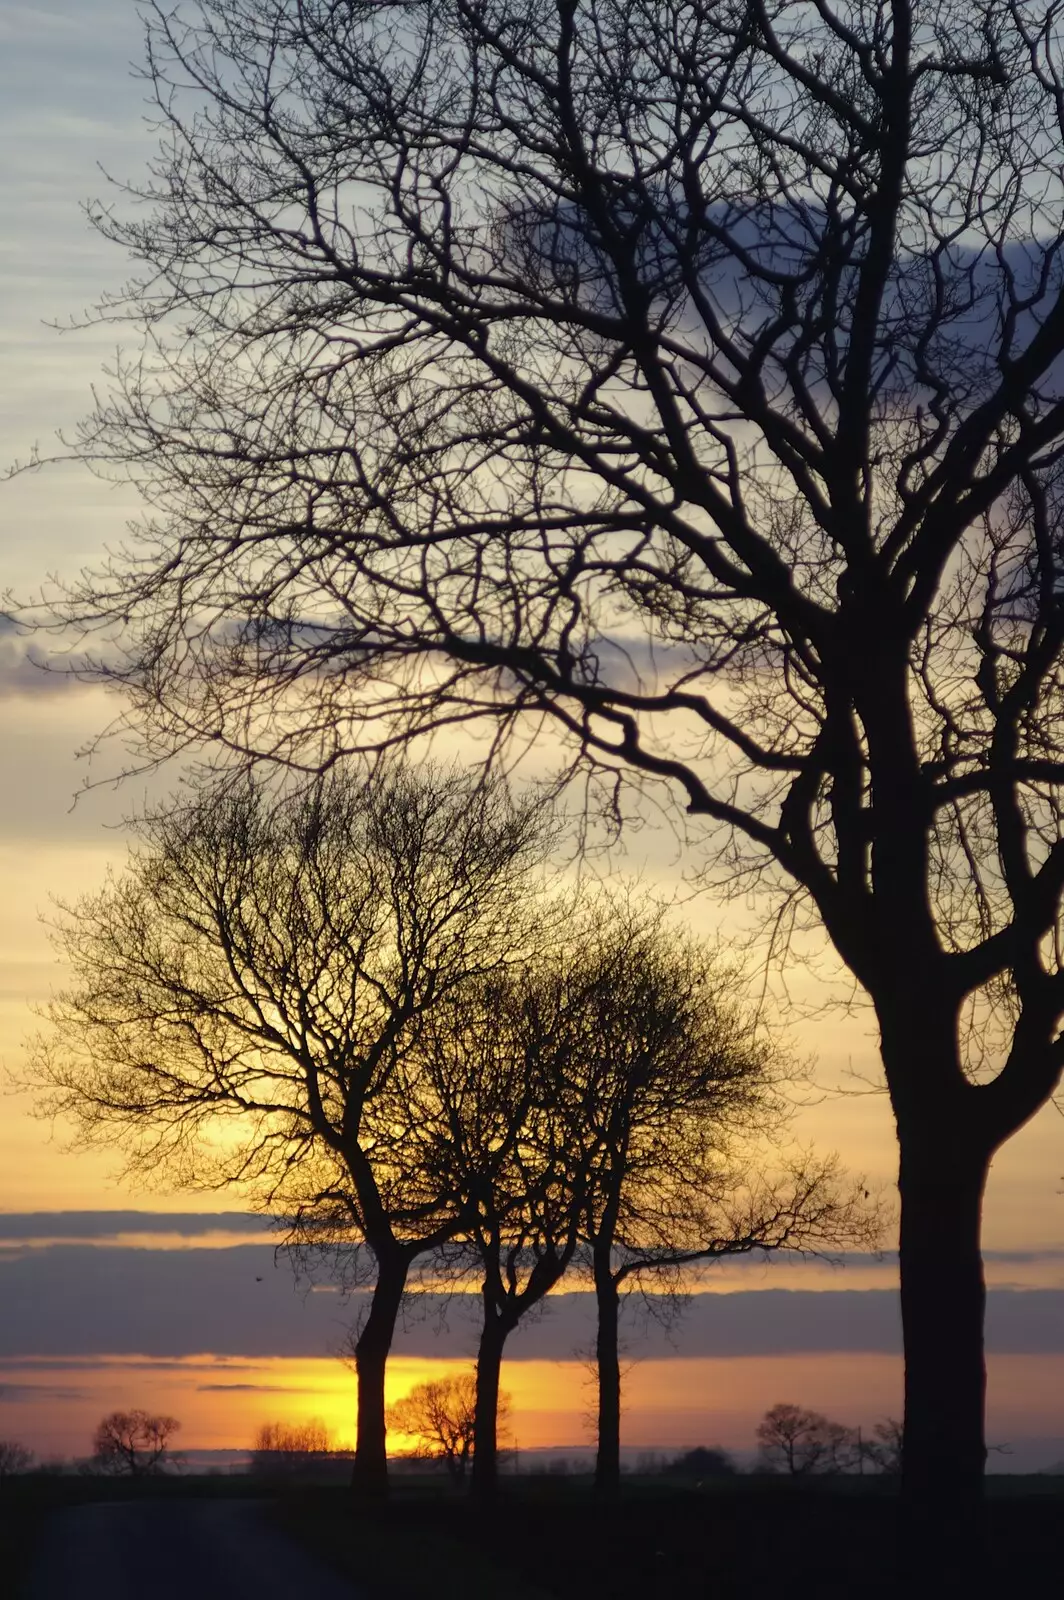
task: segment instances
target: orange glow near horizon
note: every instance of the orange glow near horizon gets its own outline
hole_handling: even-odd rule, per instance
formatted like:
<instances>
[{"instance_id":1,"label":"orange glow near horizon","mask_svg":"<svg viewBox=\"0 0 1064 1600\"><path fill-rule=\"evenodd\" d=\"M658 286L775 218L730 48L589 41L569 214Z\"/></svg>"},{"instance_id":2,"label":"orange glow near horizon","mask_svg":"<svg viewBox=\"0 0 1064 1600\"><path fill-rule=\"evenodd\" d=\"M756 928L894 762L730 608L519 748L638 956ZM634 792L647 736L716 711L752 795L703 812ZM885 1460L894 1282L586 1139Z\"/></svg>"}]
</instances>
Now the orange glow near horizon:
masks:
<instances>
[{"instance_id":1,"label":"orange glow near horizon","mask_svg":"<svg viewBox=\"0 0 1064 1600\"><path fill-rule=\"evenodd\" d=\"M263 1422L321 1419L332 1429L337 1447L354 1445L354 1378L335 1360L249 1360L206 1356L170 1361L115 1357L89 1363L64 1359L8 1362L0 1376L6 1395L2 1432L31 1446L41 1458L85 1456L96 1422L111 1409L139 1406L176 1415L182 1424L177 1446L190 1450L248 1450ZM847 1425L868 1427L881 1418L901 1413L901 1365L894 1355L821 1355L649 1360L633 1364L625 1381L623 1443L631 1447L665 1450L713 1443L742 1453L754 1450L756 1423L769 1406L784 1399L822 1411ZM513 1398L511 1438L521 1450L586 1447L593 1441L589 1415L594 1397L588 1368L581 1362L513 1361L504 1365L503 1386ZM990 1443L1055 1434L1064 1438L1064 1407L1057 1423L1046 1398L1064 1393L1063 1356L997 1356L990 1361ZM390 1362L386 1398L391 1404L420 1382L468 1369L467 1362L396 1357ZM392 1441L399 1452L411 1443L400 1435Z\"/></svg>"}]
</instances>

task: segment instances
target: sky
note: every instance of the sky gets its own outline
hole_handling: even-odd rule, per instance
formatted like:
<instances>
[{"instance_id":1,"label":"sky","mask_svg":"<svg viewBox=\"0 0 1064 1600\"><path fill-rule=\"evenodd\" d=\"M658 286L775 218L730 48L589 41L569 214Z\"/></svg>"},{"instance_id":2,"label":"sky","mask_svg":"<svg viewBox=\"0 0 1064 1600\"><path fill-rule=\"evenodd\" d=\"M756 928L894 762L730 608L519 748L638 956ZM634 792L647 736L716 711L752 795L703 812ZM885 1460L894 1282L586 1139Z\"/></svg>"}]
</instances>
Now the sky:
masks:
<instances>
[{"instance_id":1,"label":"sky","mask_svg":"<svg viewBox=\"0 0 1064 1600\"><path fill-rule=\"evenodd\" d=\"M10 1092L0 1099L0 1438L19 1438L44 1456L83 1454L98 1416L120 1404L165 1409L180 1417L186 1448L243 1449L262 1421L321 1415L350 1443L354 1378L332 1353L359 1309L322 1286L309 1294L244 1211L241 1197L138 1191L119 1180L117 1158L70 1150L68 1131L35 1119L28 1096ZM108 0L18 5L0 8L0 206L0 464L48 453L84 412L121 335L115 327L73 327L100 294L121 284L130 265L91 231L80 207L107 192L106 172L135 178L153 152L134 64L141 50L134 5ZM758 1416L780 1399L811 1406L853 1426L899 1412L901 1387L895 1269L890 1252L881 1260L855 1259L837 1268L776 1262L713 1271L672 1334L630 1312L624 1441L631 1449L714 1443L749 1452ZM121 820L142 795L135 780L113 784L123 756L113 743L82 757L118 709L97 689L65 683L33 666L34 645L0 620L0 1062L17 1079L25 1039L39 1026L34 1011L62 978L47 941L48 905L91 889L124 853ZM1001 1467L1045 1467L1064 1458L1064 1127L1051 1107L1012 1140L994 1163L985 1211L989 1284L990 1440L1010 1447ZM135 498L67 463L0 484L0 589L25 602L53 574L71 574L124 536ZM839 1152L851 1169L889 1186L895 1165L890 1112L878 1078L874 1028L863 1010L800 1017L791 1028L795 1052L813 1061L818 1088L796 1116L795 1135ZM577 1293L555 1296L547 1313L515 1338L503 1379L514 1399L514 1434L523 1448L587 1445L587 1301ZM475 1331L470 1317L454 1314L441 1334L438 1305L415 1305L391 1366L390 1399L432 1373L469 1363ZM669 892L681 867L671 835L645 829L616 863ZM728 920L704 898L684 907L696 928L728 935Z\"/></svg>"}]
</instances>

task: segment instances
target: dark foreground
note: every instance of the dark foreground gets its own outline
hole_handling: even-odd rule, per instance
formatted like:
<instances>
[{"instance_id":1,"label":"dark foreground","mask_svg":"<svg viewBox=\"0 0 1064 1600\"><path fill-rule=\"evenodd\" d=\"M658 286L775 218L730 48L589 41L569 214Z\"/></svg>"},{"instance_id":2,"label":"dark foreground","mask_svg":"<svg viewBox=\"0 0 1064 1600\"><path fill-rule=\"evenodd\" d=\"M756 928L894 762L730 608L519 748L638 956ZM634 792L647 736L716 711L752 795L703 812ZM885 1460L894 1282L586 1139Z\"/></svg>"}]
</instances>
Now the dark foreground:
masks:
<instances>
[{"instance_id":1,"label":"dark foreground","mask_svg":"<svg viewBox=\"0 0 1064 1600\"><path fill-rule=\"evenodd\" d=\"M0 1595L18 1600L126 1600L126 1595L179 1600L270 1600L282 1594L304 1600L655 1600L777 1600L786 1597L916 1596L895 1565L896 1500L887 1485L870 1480L806 1485L752 1479L687 1488L632 1481L618 1507L596 1506L585 1481L574 1478L511 1481L494 1513L484 1518L434 1481L401 1480L389 1506L357 1507L342 1486L265 1491L256 1503L248 1479L184 1479L125 1486L92 1480L29 1478L8 1483L0 1496ZM1007 1478L990 1483L982 1580L969 1594L1019 1596L1064 1593L1064 1480Z\"/></svg>"},{"instance_id":2,"label":"dark foreground","mask_svg":"<svg viewBox=\"0 0 1064 1600\"><path fill-rule=\"evenodd\" d=\"M362 1589L318 1559L274 1523L272 1503L223 1499L159 1499L85 1504L58 1509L42 1523L26 1557L17 1592L21 1600L211 1600L367 1600Z\"/></svg>"}]
</instances>

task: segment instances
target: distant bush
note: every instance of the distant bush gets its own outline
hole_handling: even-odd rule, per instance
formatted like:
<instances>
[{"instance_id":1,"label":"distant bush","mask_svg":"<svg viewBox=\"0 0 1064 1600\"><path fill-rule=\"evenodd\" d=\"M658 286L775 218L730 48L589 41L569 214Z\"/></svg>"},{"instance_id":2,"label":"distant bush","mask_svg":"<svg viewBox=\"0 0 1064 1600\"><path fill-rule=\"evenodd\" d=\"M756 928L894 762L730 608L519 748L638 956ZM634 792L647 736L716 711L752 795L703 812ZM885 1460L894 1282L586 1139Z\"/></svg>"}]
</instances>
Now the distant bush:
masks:
<instances>
[{"instance_id":1,"label":"distant bush","mask_svg":"<svg viewBox=\"0 0 1064 1600\"><path fill-rule=\"evenodd\" d=\"M321 1419L314 1418L298 1423L265 1423L259 1428L252 1451L250 1469L255 1474L267 1477L284 1477L303 1476L331 1458L334 1446L332 1432Z\"/></svg>"},{"instance_id":2,"label":"distant bush","mask_svg":"<svg viewBox=\"0 0 1064 1600\"><path fill-rule=\"evenodd\" d=\"M32 1466L34 1458L32 1451L17 1441L0 1439L0 1484L7 1477L28 1472Z\"/></svg>"},{"instance_id":3,"label":"distant bush","mask_svg":"<svg viewBox=\"0 0 1064 1600\"><path fill-rule=\"evenodd\" d=\"M694 1448L663 1464L659 1470L665 1475L700 1479L736 1476L737 1468L729 1453L719 1447L699 1447Z\"/></svg>"}]
</instances>

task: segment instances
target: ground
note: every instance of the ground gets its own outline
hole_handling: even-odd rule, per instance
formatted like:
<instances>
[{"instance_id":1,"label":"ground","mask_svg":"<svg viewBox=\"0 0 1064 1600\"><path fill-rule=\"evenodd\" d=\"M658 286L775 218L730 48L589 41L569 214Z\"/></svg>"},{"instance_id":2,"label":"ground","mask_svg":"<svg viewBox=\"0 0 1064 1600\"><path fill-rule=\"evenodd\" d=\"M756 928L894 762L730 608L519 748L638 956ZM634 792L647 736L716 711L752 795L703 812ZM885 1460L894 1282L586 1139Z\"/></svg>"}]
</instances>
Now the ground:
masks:
<instances>
[{"instance_id":1,"label":"ground","mask_svg":"<svg viewBox=\"0 0 1064 1600\"><path fill-rule=\"evenodd\" d=\"M106 1537L110 1550L141 1548L184 1594L181 1561L213 1572L222 1594L264 1598L277 1584L307 1600L350 1594L354 1600L686 1600L765 1600L808 1595L822 1599L897 1595L902 1589L892 1556L897 1503L889 1484L865 1478L807 1485L753 1478L679 1487L649 1480L629 1482L618 1507L599 1507L580 1477L509 1481L494 1512L485 1516L432 1480L399 1482L388 1506L358 1506L342 1485L262 1490L242 1478L183 1479L131 1485L90 1479L27 1478L6 1483L0 1493L0 1597L37 1600L43 1561L54 1568L63 1539ZM1015 1477L990 1481L985 1592L996 1596L1058 1593L1064 1566L1064 1481ZM292 1571L314 1580L292 1586ZM197 1581L198 1598L214 1592ZM140 1592L161 1593L149 1582Z\"/></svg>"}]
</instances>

